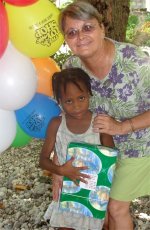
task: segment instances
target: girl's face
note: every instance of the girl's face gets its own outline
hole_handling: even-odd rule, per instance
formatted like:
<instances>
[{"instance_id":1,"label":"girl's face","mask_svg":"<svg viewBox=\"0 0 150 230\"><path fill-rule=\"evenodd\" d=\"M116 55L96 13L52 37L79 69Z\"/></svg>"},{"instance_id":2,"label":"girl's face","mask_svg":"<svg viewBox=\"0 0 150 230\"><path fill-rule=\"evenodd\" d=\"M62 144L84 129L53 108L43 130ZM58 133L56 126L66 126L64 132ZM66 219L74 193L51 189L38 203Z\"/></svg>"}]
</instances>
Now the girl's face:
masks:
<instances>
[{"instance_id":1,"label":"girl's face","mask_svg":"<svg viewBox=\"0 0 150 230\"><path fill-rule=\"evenodd\" d=\"M73 19L69 17L66 17L65 22L65 29L64 33L65 35L65 39L68 45L74 54L80 57L81 59L84 58L92 57L95 53L96 52L100 53L101 47L103 46L104 36L105 38L104 28L102 24L101 27L96 19L85 20L81 20Z\"/></svg>"},{"instance_id":2,"label":"girl's face","mask_svg":"<svg viewBox=\"0 0 150 230\"><path fill-rule=\"evenodd\" d=\"M63 87L61 91L61 96L60 103L64 110L66 114L76 119L80 119L84 118L87 113L89 112L88 107L89 109L89 98L90 96L88 91L84 84L82 82L78 82L79 86L80 84L81 91L76 85L72 83L68 83L66 88L66 92L65 93Z\"/></svg>"}]
</instances>

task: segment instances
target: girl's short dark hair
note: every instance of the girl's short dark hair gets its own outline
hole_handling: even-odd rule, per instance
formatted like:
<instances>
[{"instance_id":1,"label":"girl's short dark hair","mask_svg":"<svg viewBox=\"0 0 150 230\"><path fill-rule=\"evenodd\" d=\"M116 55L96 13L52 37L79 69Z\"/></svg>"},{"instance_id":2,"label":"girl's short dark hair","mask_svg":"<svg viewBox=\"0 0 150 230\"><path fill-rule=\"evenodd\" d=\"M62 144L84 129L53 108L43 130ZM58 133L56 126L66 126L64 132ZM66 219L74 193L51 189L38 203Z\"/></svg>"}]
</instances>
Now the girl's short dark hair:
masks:
<instances>
[{"instance_id":1,"label":"girl's short dark hair","mask_svg":"<svg viewBox=\"0 0 150 230\"><path fill-rule=\"evenodd\" d=\"M79 83L80 82L84 83L87 89L87 90L90 94L92 96L91 86L90 79L89 75L86 72L79 68L67 68L69 69L64 69L60 72L57 72L53 74L52 79L52 86L54 97L57 101L59 104L59 99L61 99L61 90L63 86L64 92L66 92L67 85L68 83L72 83L75 84L82 92L82 90Z\"/></svg>"}]
</instances>

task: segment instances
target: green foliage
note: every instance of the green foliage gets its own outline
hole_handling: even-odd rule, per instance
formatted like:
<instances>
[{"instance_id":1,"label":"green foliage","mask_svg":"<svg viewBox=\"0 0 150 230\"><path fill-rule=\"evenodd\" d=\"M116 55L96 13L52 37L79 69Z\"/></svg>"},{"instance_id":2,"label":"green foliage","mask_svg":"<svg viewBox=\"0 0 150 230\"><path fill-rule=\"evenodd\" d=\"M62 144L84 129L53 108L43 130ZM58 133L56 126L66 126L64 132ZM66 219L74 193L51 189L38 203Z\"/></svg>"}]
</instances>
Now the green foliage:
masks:
<instances>
[{"instance_id":1,"label":"green foliage","mask_svg":"<svg viewBox=\"0 0 150 230\"><path fill-rule=\"evenodd\" d=\"M150 48L150 12L148 12L145 19L145 22L142 29L143 29L143 31L147 33L148 35L149 33L149 38L146 42L146 46L149 46Z\"/></svg>"},{"instance_id":2,"label":"green foliage","mask_svg":"<svg viewBox=\"0 0 150 230\"><path fill-rule=\"evenodd\" d=\"M126 33L126 41L134 44L140 46L150 46L150 14L149 12L145 12L139 11L134 13L129 16L127 28Z\"/></svg>"},{"instance_id":3,"label":"green foliage","mask_svg":"<svg viewBox=\"0 0 150 230\"><path fill-rule=\"evenodd\" d=\"M64 3L61 5L61 9L65 8L67 5L73 2L73 0L68 0L68 1Z\"/></svg>"},{"instance_id":4,"label":"green foliage","mask_svg":"<svg viewBox=\"0 0 150 230\"><path fill-rule=\"evenodd\" d=\"M58 50L53 56L50 57L54 59L61 69L62 69L63 64L65 63L68 58L72 55L72 52L69 50L65 49L65 44L64 46L64 50L60 50L62 49Z\"/></svg>"},{"instance_id":5,"label":"green foliage","mask_svg":"<svg viewBox=\"0 0 150 230\"><path fill-rule=\"evenodd\" d=\"M145 19L146 23L148 21L150 21L150 13L149 11L146 15Z\"/></svg>"},{"instance_id":6,"label":"green foliage","mask_svg":"<svg viewBox=\"0 0 150 230\"><path fill-rule=\"evenodd\" d=\"M139 19L137 15L129 15L128 23L126 33L126 38L127 42L131 42L135 34L135 29L136 27L139 23Z\"/></svg>"},{"instance_id":7,"label":"green foliage","mask_svg":"<svg viewBox=\"0 0 150 230\"><path fill-rule=\"evenodd\" d=\"M150 35L150 21L145 22L142 26L141 29L142 32L149 33Z\"/></svg>"}]
</instances>

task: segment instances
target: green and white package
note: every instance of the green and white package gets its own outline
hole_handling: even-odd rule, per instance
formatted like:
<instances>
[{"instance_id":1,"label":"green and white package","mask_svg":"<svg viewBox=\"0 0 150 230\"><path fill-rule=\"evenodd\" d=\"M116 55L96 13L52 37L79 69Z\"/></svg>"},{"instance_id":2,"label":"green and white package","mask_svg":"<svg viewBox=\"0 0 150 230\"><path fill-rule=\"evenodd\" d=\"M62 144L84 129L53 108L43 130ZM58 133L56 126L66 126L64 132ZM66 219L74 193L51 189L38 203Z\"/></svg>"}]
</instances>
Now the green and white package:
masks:
<instances>
[{"instance_id":1,"label":"green and white package","mask_svg":"<svg viewBox=\"0 0 150 230\"><path fill-rule=\"evenodd\" d=\"M63 211L78 213L81 215L84 215L96 218L103 219L106 213L110 190L114 173L115 166L117 158L118 152L117 148L111 148L100 145L95 145L84 143L80 143L72 142L68 144L67 155L67 160L69 160L72 156L76 159L73 161L73 165L77 167L84 166L88 166L88 170L83 170L82 172L90 175L90 179L88 179L88 184L85 184L79 181L79 186L76 186L74 182L64 176L63 182L63 186L60 198L60 209Z\"/></svg>"}]
</instances>

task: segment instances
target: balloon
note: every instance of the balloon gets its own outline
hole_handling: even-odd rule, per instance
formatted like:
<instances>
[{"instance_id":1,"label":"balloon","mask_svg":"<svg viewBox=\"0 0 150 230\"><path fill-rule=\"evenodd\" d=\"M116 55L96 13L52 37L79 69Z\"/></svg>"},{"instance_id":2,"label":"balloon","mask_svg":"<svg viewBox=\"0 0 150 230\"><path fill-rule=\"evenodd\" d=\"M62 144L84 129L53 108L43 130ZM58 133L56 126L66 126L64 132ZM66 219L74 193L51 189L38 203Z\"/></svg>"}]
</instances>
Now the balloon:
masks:
<instances>
[{"instance_id":1,"label":"balloon","mask_svg":"<svg viewBox=\"0 0 150 230\"><path fill-rule=\"evenodd\" d=\"M62 44L64 40L63 36L60 31L58 25L59 15L60 11L57 9L55 5L48 0L40 0L35 3L26 7L19 7L13 6L9 4L6 4L6 8L8 15L10 34L10 39L16 48L23 53L32 58L48 57L52 55L59 49Z\"/></svg>"},{"instance_id":2,"label":"balloon","mask_svg":"<svg viewBox=\"0 0 150 230\"><path fill-rule=\"evenodd\" d=\"M16 134L16 117L14 112L13 111L9 111L3 110L0 109L0 153L2 153L4 151L10 146L14 139Z\"/></svg>"},{"instance_id":3,"label":"balloon","mask_svg":"<svg viewBox=\"0 0 150 230\"><path fill-rule=\"evenodd\" d=\"M32 61L35 66L38 77L38 85L37 92L44 94L48 96L52 96L53 94L52 89L52 85L51 78L54 73L60 71L60 69L56 62L51 58L44 58L40 59L36 58L37 59L32 59Z\"/></svg>"},{"instance_id":4,"label":"balloon","mask_svg":"<svg viewBox=\"0 0 150 230\"><path fill-rule=\"evenodd\" d=\"M39 0L5 0L5 2L6 2L13 5L20 6L24 6L32 4L38 1Z\"/></svg>"},{"instance_id":5,"label":"balloon","mask_svg":"<svg viewBox=\"0 0 150 230\"><path fill-rule=\"evenodd\" d=\"M36 93L33 99L24 107L20 109L15 112L16 113L17 121L22 129L29 135L36 138L45 138L46 134L46 131L48 124L52 118L57 116L59 115L61 111L59 107L55 101L49 97L45 95L38 93Z\"/></svg>"},{"instance_id":6,"label":"balloon","mask_svg":"<svg viewBox=\"0 0 150 230\"><path fill-rule=\"evenodd\" d=\"M19 147L27 145L32 139L32 137L27 134L22 130L18 124L17 125L17 132L14 140L12 144L10 145L13 147Z\"/></svg>"},{"instance_id":7,"label":"balloon","mask_svg":"<svg viewBox=\"0 0 150 230\"><path fill-rule=\"evenodd\" d=\"M0 108L8 110L15 110L20 108L27 104L33 97L36 91L37 85L37 77L35 69L31 59L25 56L13 47L11 43L9 42L5 52L4 54L0 60Z\"/></svg>"},{"instance_id":8,"label":"balloon","mask_svg":"<svg viewBox=\"0 0 150 230\"><path fill-rule=\"evenodd\" d=\"M8 40L8 20L6 11L2 2L0 0L0 57L2 56L7 46Z\"/></svg>"}]
</instances>

